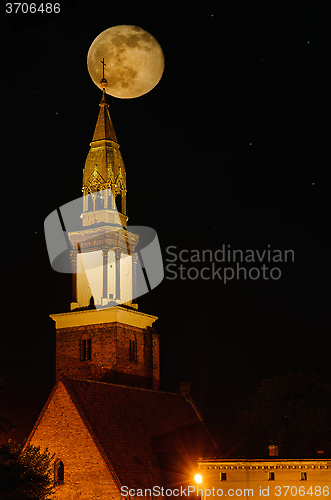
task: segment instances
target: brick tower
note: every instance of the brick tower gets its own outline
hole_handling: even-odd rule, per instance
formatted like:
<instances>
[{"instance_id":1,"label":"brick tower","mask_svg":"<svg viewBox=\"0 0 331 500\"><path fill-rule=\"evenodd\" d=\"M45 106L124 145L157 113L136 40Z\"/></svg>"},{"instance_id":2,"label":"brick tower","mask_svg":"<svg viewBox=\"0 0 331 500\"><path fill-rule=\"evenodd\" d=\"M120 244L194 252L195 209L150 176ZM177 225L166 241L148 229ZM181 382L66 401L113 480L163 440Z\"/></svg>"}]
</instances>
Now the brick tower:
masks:
<instances>
[{"instance_id":1,"label":"brick tower","mask_svg":"<svg viewBox=\"0 0 331 500\"><path fill-rule=\"evenodd\" d=\"M56 324L56 373L58 378L62 373L67 376L159 390L159 337L152 326L157 317L139 312L137 303L134 302L136 282L137 262L133 252L139 240L138 235L129 232L126 228L128 220L126 206L126 171L110 115L105 90L108 82L103 78L101 82L102 96L98 118L83 173L82 226L78 231L69 232L68 236L72 246L71 257L73 272L72 300L70 312L50 315Z\"/></svg>"}]
</instances>

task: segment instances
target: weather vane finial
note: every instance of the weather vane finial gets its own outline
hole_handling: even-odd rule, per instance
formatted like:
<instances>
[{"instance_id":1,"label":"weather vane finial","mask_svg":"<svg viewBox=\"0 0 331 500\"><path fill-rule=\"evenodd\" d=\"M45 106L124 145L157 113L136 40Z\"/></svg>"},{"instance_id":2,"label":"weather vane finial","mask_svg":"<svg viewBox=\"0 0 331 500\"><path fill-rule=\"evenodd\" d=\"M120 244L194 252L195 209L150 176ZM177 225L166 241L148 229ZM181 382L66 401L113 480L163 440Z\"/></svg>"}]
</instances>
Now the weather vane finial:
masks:
<instances>
[{"instance_id":1,"label":"weather vane finial","mask_svg":"<svg viewBox=\"0 0 331 500\"><path fill-rule=\"evenodd\" d=\"M107 81L104 75L104 71L106 64L104 61L104 57L102 61L99 61L102 63L103 67L103 76L100 82L101 84L102 89L105 89L107 85Z\"/></svg>"}]
</instances>

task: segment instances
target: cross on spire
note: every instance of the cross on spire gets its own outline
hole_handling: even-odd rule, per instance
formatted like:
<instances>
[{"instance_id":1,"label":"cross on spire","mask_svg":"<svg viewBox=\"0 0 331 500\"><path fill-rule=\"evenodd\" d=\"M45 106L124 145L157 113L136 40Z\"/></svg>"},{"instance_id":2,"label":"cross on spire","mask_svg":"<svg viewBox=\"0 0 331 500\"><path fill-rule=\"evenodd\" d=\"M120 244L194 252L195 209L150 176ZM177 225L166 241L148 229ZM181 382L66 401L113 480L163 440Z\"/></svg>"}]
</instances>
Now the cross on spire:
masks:
<instances>
[{"instance_id":1,"label":"cross on spire","mask_svg":"<svg viewBox=\"0 0 331 500\"><path fill-rule=\"evenodd\" d=\"M103 80L105 78L104 73L104 69L106 65L105 61L104 63L104 57L102 61L99 61L102 63L103 67Z\"/></svg>"},{"instance_id":2,"label":"cross on spire","mask_svg":"<svg viewBox=\"0 0 331 500\"><path fill-rule=\"evenodd\" d=\"M101 62L103 66L103 76L100 82L102 90L103 90L103 100L105 96L105 90L107 86L107 81L104 74L104 71L106 64L104 61L104 57L103 60L99 62Z\"/></svg>"}]
</instances>

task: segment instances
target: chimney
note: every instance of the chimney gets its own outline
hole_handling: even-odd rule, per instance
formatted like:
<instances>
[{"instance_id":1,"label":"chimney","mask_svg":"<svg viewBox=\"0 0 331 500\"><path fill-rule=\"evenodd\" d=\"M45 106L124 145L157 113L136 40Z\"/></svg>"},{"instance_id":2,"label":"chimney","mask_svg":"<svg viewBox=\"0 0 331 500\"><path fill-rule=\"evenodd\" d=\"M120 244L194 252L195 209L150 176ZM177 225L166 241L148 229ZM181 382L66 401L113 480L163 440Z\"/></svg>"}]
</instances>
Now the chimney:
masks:
<instances>
[{"instance_id":1,"label":"chimney","mask_svg":"<svg viewBox=\"0 0 331 500\"><path fill-rule=\"evenodd\" d=\"M278 456L278 446L276 445L271 444L268 448L269 448L269 454L270 458L272 456Z\"/></svg>"},{"instance_id":2,"label":"chimney","mask_svg":"<svg viewBox=\"0 0 331 500\"><path fill-rule=\"evenodd\" d=\"M191 396L190 389L190 382L181 382L180 385L180 393L185 397L189 397Z\"/></svg>"}]
</instances>

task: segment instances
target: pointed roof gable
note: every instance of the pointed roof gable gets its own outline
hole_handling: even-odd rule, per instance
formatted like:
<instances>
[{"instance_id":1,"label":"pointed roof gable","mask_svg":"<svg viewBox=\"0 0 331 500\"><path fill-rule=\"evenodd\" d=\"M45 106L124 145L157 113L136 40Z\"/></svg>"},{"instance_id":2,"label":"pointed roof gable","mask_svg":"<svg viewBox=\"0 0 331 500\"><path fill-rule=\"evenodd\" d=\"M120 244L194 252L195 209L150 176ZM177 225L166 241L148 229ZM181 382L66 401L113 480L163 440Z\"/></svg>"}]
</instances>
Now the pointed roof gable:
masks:
<instances>
[{"instance_id":1,"label":"pointed roof gable","mask_svg":"<svg viewBox=\"0 0 331 500\"><path fill-rule=\"evenodd\" d=\"M102 140L109 140L113 141L117 143L117 139L113 125L110 117L109 110L109 106L106 98L105 91L103 91L102 98L99 105L100 107L99 113L94 133L93 137L92 142Z\"/></svg>"},{"instance_id":2,"label":"pointed roof gable","mask_svg":"<svg viewBox=\"0 0 331 500\"><path fill-rule=\"evenodd\" d=\"M182 484L192 479L192 473L199 457L215 453L215 449L205 428L191 404L187 401L183 395L97 382L62 377L58 383L62 383L103 456L113 475L121 485L136 488L151 488L155 485L166 486L173 484ZM51 395L43 411L44 412L52 397ZM41 414L34 431L42 418ZM33 437L33 430L29 439Z\"/></svg>"},{"instance_id":3,"label":"pointed roof gable","mask_svg":"<svg viewBox=\"0 0 331 500\"><path fill-rule=\"evenodd\" d=\"M96 382L73 379L65 379L64 384L81 415L96 437L113 468L122 485L134 487L151 487L164 484L164 475L162 471L166 461L166 457L171 457L174 466L177 458L189 460L185 468L187 474L191 473L198 457L204 454L207 448L212 449L211 441L195 410L182 394L176 394Z\"/></svg>"},{"instance_id":4,"label":"pointed roof gable","mask_svg":"<svg viewBox=\"0 0 331 500\"><path fill-rule=\"evenodd\" d=\"M99 104L100 108L99 113L89 151L87 156L83 173L83 188L84 196L99 190L111 188L114 195L126 193L126 176L124 164L117 138L109 113L109 106L106 97L105 88L103 88L102 98ZM122 183L116 186L116 180L121 172ZM88 211L88 206L86 205L83 212ZM95 176L98 176L97 182Z\"/></svg>"}]
</instances>

